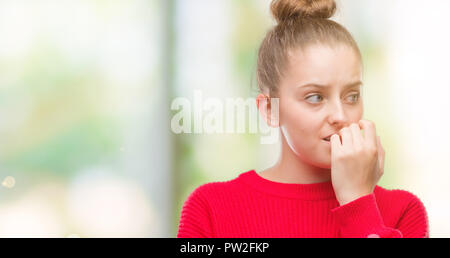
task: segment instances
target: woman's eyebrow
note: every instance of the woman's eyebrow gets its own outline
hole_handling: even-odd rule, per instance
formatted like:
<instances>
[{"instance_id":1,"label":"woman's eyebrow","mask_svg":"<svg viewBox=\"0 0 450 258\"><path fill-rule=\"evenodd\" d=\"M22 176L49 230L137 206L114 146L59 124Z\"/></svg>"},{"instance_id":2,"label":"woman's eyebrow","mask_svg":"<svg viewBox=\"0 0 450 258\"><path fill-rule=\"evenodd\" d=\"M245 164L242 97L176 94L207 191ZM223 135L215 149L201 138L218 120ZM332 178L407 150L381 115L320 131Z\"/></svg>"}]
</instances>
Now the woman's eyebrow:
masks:
<instances>
[{"instance_id":1,"label":"woman's eyebrow","mask_svg":"<svg viewBox=\"0 0 450 258\"><path fill-rule=\"evenodd\" d=\"M305 88L315 87L316 88L324 88L331 87L328 85L319 84L313 83L308 83L297 87L300 89L301 87L302 89ZM348 84L344 86L344 89L350 88L358 86L362 86L364 84L360 81L356 81Z\"/></svg>"}]
</instances>

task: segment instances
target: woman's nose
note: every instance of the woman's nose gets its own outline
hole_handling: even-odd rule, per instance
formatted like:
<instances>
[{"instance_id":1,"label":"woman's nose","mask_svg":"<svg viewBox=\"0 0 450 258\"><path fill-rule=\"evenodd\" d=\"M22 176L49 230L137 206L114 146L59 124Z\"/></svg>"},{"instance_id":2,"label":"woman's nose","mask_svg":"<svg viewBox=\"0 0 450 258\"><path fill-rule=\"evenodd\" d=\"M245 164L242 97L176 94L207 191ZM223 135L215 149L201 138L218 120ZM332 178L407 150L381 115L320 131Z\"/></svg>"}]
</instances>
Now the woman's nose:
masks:
<instances>
[{"instance_id":1,"label":"woman's nose","mask_svg":"<svg viewBox=\"0 0 450 258\"><path fill-rule=\"evenodd\" d=\"M337 103L335 104L330 106L329 114L328 119L330 124L346 124L348 121L348 119L343 106L342 103Z\"/></svg>"}]
</instances>

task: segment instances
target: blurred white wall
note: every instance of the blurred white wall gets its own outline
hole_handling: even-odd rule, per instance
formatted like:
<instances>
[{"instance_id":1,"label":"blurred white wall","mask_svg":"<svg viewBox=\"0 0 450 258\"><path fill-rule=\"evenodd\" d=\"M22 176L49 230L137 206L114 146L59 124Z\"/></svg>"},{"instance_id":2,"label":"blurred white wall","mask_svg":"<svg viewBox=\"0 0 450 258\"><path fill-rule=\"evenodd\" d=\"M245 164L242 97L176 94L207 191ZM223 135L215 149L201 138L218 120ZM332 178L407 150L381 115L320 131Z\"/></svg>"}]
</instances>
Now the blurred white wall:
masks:
<instances>
[{"instance_id":1,"label":"blurred white wall","mask_svg":"<svg viewBox=\"0 0 450 258\"><path fill-rule=\"evenodd\" d=\"M392 111L395 116L395 127L398 133L398 141L402 143L403 171L398 171L401 175L401 185L410 189L419 196L426 206L429 216L431 237L450 237L450 170L448 163L450 155L450 100L450 79L448 70L450 58L450 36L447 27L450 22L450 2L443 0L432 0L424 2L417 0L400 0L392 2L389 6L393 11L393 21L389 32L388 53L390 58L388 71L391 81L393 104Z\"/></svg>"}]
</instances>

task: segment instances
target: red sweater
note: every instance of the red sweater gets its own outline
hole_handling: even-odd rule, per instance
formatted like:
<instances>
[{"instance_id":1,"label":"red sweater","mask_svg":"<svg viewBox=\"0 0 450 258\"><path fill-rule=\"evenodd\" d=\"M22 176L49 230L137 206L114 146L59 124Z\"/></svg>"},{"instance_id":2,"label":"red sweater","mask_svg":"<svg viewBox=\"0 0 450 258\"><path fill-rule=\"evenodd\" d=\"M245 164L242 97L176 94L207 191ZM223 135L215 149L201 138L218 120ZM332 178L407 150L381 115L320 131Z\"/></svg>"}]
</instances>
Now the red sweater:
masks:
<instances>
[{"instance_id":1,"label":"red sweater","mask_svg":"<svg viewBox=\"0 0 450 258\"><path fill-rule=\"evenodd\" d=\"M373 237L390 238L411 237L418 238L429 237L428 217L424 205L415 195L403 190L389 190L376 186L373 193L362 197L344 205L340 206L335 196L331 181L312 184L293 184L281 183L267 180L252 170L241 174L235 179L223 182L213 182L204 184L195 189L188 197L182 208L177 237L182 238L193 237L202 238L206 237L223 238L266 238L335 237Z\"/></svg>"}]
</instances>

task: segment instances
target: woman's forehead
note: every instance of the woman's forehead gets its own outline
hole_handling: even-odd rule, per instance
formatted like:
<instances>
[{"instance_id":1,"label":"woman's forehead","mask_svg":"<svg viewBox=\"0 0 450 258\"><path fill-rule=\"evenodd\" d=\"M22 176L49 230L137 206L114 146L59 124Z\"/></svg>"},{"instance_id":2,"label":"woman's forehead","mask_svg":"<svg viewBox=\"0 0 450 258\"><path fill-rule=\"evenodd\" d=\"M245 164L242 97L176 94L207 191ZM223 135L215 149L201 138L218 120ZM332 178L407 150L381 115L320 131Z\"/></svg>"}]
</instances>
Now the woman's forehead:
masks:
<instances>
[{"instance_id":1,"label":"woman's forehead","mask_svg":"<svg viewBox=\"0 0 450 258\"><path fill-rule=\"evenodd\" d=\"M306 48L289 52L288 59L289 59L286 76L297 81L301 81L322 84L334 84L339 82L346 83L360 79L362 75L362 67L361 62L354 50L347 46L332 47L320 45L313 45Z\"/></svg>"}]
</instances>

